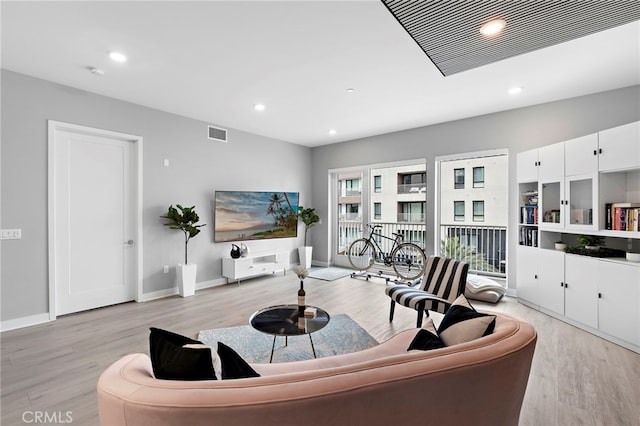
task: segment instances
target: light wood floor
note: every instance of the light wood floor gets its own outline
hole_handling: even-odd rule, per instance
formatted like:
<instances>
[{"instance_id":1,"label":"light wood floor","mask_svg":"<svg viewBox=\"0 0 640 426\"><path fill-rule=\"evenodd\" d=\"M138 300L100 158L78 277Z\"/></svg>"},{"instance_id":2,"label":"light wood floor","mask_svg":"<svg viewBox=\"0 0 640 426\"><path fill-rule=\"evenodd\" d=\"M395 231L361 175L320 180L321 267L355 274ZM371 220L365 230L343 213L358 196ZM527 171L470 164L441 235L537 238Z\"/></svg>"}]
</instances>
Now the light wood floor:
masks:
<instances>
[{"instance_id":1,"label":"light wood floor","mask_svg":"<svg viewBox=\"0 0 640 426\"><path fill-rule=\"evenodd\" d=\"M21 425L24 411L71 412L74 425L93 425L98 423L95 385L99 375L107 366L123 355L135 352L148 353L148 327L153 326L163 328L194 337L199 330L247 324L249 316L259 308L280 303L295 303L298 279L292 273L249 280L238 286L232 284L201 291L191 298L172 297L140 304L129 303L61 317L55 322L7 332L1 334L1 424L5 426ZM534 325L539 335L530 378L521 416L520 425L640 425L640 355L535 311L508 298L497 305L473 303L478 309L500 311L521 317ZM375 278L370 281L349 278L328 282L306 278L307 303L322 307L332 314L347 313L380 342L400 331L415 326L415 312L401 307L397 308L394 323L388 323L389 300L384 293L384 281ZM437 397L431 402L437 405Z\"/></svg>"}]
</instances>

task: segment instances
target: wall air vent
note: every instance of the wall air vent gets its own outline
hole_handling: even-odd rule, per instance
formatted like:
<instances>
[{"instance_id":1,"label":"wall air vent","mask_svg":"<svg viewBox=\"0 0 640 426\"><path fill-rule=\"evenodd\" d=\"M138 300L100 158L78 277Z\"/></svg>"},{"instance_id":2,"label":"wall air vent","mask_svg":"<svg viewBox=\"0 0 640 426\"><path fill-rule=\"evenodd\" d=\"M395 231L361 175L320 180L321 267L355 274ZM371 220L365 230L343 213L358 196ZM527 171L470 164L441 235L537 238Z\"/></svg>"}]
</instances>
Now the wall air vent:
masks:
<instances>
[{"instance_id":1,"label":"wall air vent","mask_svg":"<svg viewBox=\"0 0 640 426\"><path fill-rule=\"evenodd\" d=\"M225 129L220 128L212 126L208 126L208 137L209 139L223 142L228 142L227 135L227 130Z\"/></svg>"}]
</instances>

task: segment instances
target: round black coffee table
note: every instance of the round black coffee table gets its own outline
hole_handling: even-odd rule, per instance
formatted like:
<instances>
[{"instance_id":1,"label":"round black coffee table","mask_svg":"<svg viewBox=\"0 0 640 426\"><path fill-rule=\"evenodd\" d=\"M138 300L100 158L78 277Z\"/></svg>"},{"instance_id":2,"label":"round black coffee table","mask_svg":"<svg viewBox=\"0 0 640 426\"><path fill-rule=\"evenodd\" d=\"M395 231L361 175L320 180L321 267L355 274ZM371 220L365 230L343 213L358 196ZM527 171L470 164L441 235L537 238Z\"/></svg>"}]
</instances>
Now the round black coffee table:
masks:
<instances>
[{"instance_id":1,"label":"round black coffee table","mask_svg":"<svg viewBox=\"0 0 640 426\"><path fill-rule=\"evenodd\" d=\"M299 315L299 310L298 305L279 305L262 309L253 314L250 319L250 323L253 328L261 332L268 334L273 335L273 340L269 362L272 362L276 338L279 336L285 337L285 347L288 342L288 337L293 336L308 335L311 343L312 351L315 359L316 354L311 334L323 328L328 324L330 317L328 313L322 309L312 306L307 305L307 308L314 308L316 311L314 316L305 316Z\"/></svg>"}]
</instances>

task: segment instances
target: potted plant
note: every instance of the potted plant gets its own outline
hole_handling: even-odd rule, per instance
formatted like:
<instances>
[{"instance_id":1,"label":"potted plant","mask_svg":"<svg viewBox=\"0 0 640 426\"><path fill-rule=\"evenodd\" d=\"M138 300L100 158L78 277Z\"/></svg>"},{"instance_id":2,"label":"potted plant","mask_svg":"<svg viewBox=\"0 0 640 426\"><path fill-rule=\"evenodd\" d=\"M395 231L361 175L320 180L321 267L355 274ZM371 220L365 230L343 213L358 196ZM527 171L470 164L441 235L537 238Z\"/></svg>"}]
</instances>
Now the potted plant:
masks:
<instances>
[{"instance_id":1,"label":"potted plant","mask_svg":"<svg viewBox=\"0 0 640 426\"><path fill-rule=\"evenodd\" d=\"M300 265L304 268L311 268L312 251L312 247L307 245L307 236L308 230L320 222L320 219L314 208L305 208L302 206L298 206L298 219L303 222L305 226L304 235L304 246L298 248L300 260Z\"/></svg>"},{"instance_id":2,"label":"potted plant","mask_svg":"<svg viewBox=\"0 0 640 426\"><path fill-rule=\"evenodd\" d=\"M585 247L585 249L594 250L599 250L600 246L604 245L604 237L595 235L578 235L577 240L578 244Z\"/></svg>"},{"instance_id":3,"label":"potted plant","mask_svg":"<svg viewBox=\"0 0 640 426\"><path fill-rule=\"evenodd\" d=\"M195 291L195 284L197 268L197 264L190 264L188 261L188 244L191 239L200 233L200 228L206 225L204 224L198 225L199 217L195 210L195 206L189 207L184 207L177 203L176 206L170 205L166 214L160 217L168 220L163 224L171 229L181 230L184 234L185 238L184 249L184 264L178 264L178 276L179 292L182 297L192 296Z\"/></svg>"},{"instance_id":4,"label":"potted plant","mask_svg":"<svg viewBox=\"0 0 640 426\"><path fill-rule=\"evenodd\" d=\"M556 250L560 250L562 251L566 249L567 245L561 240L559 240L555 242L555 248Z\"/></svg>"}]
</instances>

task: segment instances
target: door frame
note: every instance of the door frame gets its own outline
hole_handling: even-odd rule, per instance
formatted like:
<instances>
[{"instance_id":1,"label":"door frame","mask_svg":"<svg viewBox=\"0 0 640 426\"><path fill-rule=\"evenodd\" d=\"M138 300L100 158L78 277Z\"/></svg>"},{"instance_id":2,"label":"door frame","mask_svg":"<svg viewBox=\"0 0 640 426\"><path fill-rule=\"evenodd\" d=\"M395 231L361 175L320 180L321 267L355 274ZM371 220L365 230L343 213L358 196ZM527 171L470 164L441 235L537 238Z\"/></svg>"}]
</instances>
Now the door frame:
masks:
<instances>
[{"instance_id":1,"label":"door frame","mask_svg":"<svg viewBox=\"0 0 640 426\"><path fill-rule=\"evenodd\" d=\"M133 189L133 201L134 213L133 224L136 243L133 262L134 268L135 302L143 301L143 270L142 266L143 256L142 198L143 164L142 158L143 152L143 138L139 136L101 129L52 120L48 120L48 276L49 298L49 320L54 321L56 317L56 254L55 250L57 237L55 228L56 218L56 164L55 157L57 145L56 136L56 131L67 131L95 136L111 138L133 143Z\"/></svg>"}]
</instances>

